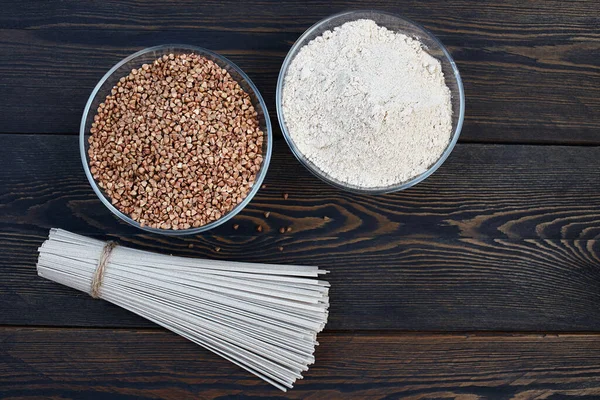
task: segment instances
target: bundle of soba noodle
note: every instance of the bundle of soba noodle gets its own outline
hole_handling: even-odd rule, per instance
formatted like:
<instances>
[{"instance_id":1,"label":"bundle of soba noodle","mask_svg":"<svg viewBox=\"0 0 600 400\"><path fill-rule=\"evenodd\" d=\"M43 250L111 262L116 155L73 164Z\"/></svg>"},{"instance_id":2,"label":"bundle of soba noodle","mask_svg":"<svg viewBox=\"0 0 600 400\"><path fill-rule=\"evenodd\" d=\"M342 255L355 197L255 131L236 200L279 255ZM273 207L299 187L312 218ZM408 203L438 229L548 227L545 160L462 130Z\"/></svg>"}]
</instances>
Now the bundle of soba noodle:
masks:
<instances>
[{"instance_id":1,"label":"bundle of soba noodle","mask_svg":"<svg viewBox=\"0 0 600 400\"><path fill-rule=\"evenodd\" d=\"M312 279L327 272L316 267L261 264L196 259L164 255L123 247L53 228L47 240L40 247L37 267L38 275L116 304L164 327L221 356L284 391L289 388L314 361L313 352L317 343L316 336L325 326L328 314L328 282Z\"/></svg>"}]
</instances>

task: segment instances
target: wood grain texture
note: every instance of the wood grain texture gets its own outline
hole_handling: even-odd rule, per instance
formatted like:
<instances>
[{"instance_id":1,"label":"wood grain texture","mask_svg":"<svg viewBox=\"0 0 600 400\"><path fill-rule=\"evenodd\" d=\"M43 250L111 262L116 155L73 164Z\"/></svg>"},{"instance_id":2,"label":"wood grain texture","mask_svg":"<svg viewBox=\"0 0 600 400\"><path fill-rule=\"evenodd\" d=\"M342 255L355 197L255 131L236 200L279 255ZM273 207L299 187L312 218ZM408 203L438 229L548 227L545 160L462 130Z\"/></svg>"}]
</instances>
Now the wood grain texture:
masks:
<instances>
[{"instance_id":1,"label":"wood grain texture","mask_svg":"<svg viewBox=\"0 0 600 400\"><path fill-rule=\"evenodd\" d=\"M181 255L261 262L317 265L331 270L332 302L330 329L471 330L596 331L600 328L600 180L598 173L600 148L582 147L482 145L459 145L447 163L428 180L407 191L385 196L362 196L341 192L318 181L298 164L282 142L278 142L266 186L234 221L209 233L186 238L170 238L140 233L115 219L95 197L82 173L75 136L0 135L0 158L7 167L0 169L0 208L2 267L0 278L0 324L76 326L150 326L129 313L35 277L36 250L52 227L61 227L82 234L118 239L124 245ZM291 226L293 231L283 235L278 232L280 226ZM260 235L256 230L257 223L265 227ZM241 226L236 232L232 227L235 222Z\"/></svg>"},{"instance_id":2,"label":"wood grain texture","mask_svg":"<svg viewBox=\"0 0 600 400\"><path fill-rule=\"evenodd\" d=\"M302 399L600 399L600 147L488 145L464 142L600 145L600 10L596 1L504 0L496 2L391 0L277 1L106 0L101 2L4 0L0 17L0 278L0 399L66 398L79 399L295 398ZM281 63L294 41L311 24L332 13L365 7L397 13L424 24L448 46L461 71L468 101L461 142L445 165L431 177L411 190L384 196L363 196L341 192L317 180L297 163L282 140L277 141L266 185L236 219L206 234L185 238L170 238L142 233L113 217L92 192L81 167L76 134L85 102L94 85L112 65L140 48L171 42L188 43L213 49L232 59L250 75L265 97L276 128L274 88ZM331 317L316 352L317 362L295 389L285 395L207 351L120 308L36 276L37 248L54 226L138 248L194 257L324 266L331 271ZM457 332L494 331L487 334L435 334L440 331ZM278 228L290 226L293 231L279 235ZM545 332L541 334L503 334L499 332Z\"/></svg>"},{"instance_id":3,"label":"wood grain texture","mask_svg":"<svg viewBox=\"0 0 600 400\"><path fill-rule=\"evenodd\" d=\"M273 158L265 183L267 188L261 189L246 209L231 222L211 231L213 235L226 236L235 241L257 236L256 225L263 225L262 235L281 237L278 228L291 226L293 238L319 239L325 236L343 237L348 240L379 237L410 238L567 239L600 240L600 147L487 145L469 144L458 145L446 163L427 180L408 190L384 196L368 196L344 192L331 187L313 176L294 159L284 140L275 141ZM122 236L141 233L117 219L102 205L93 192L83 172L76 137L48 135L0 135L0 221L4 231L42 233L52 227L60 227L84 234L117 233ZM263 215L267 210L271 213L267 220ZM241 227L236 231L231 227L236 223Z\"/></svg>"},{"instance_id":4,"label":"wood grain texture","mask_svg":"<svg viewBox=\"0 0 600 400\"><path fill-rule=\"evenodd\" d=\"M600 241L538 240L511 241L505 240L464 240L369 238L354 240L326 237L320 239L259 237L236 243L225 237L204 237L193 240L194 248L189 249L183 240L152 240L142 237L128 236L119 241L124 245L180 255L228 260L316 265L332 271L326 278L332 284L330 316L327 328L349 330L470 331L600 331ZM119 327L145 327L153 325L136 316L105 302L92 299L88 295L36 277L37 246L46 238L14 235L0 237L0 249L4 255L0 263L0 324L25 325Z\"/></svg>"},{"instance_id":5,"label":"wood grain texture","mask_svg":"<svg viewBox=\"0 0 600 400\"><path fill-rule=\"evenodd\" d=\"M284 394L207 351L170 333L159 331L95 330L70 329L66 330L0 328L0 394L3 399L55 398L166 399L250 398L295 399L485 399L489 398L532 399L598 398L600 394L600 341L597 335L418 335L373 335L342 333L321 335L316 353L316 362L292 390Z\"/></svg>"},{"instance_id":6,"label":"wood grain texture","mask_svg":"<svg viewBox=\"0 0 600 400\"><path fill-rule=\"evenodd\" d=\"M366 8L361 1L266 1L230 2L156 1L140 0L125 2L115 0L91 3L70 0L59 2L34 2L4 1L4 7L11 10L0 17L0 50L5 56L0 59L0 83L4 96L0 100L1 132L73 133L77 131L83 107L94 85L111 66L132 52L156 44L179 42L200 45L220 52L239 64L257 84L274 116L274 95L277 75L282 62L291 45L304 30L323 17L343 10ZM370 2L367 7L398 13L422 23L436 34L449 48L456 60L463 77L467 99L466 119L461 140L481 142L600 143L600 86L593 84L600 76L597 54L600 49L600 12L594 1L523 1L479 2L476 7L469 1L432 2L384 0Z\"/></svg>"}]
</instances>

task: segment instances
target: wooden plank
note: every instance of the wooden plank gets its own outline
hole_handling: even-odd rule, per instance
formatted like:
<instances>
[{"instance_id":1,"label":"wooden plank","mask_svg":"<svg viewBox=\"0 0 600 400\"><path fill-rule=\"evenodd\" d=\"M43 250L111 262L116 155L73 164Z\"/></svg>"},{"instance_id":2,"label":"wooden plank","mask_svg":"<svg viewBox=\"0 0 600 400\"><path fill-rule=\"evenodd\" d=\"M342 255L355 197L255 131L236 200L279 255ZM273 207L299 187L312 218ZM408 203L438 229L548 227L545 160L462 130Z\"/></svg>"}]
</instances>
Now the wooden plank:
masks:
<instances>
[{"instance_id":1,"label":"wooden plank","mask_svg":"<svg viewBox=\"0 0 600 400\"><path fill-rule=\"evenodd\" d=\"M280 236L279 228L290 226L293 232L284 236L319 238L326 236L345 237L349 239L382 236L428 238L576 239L589 240L600 239L600 147L575 147L459 144L446 163L430 178L409 190L383 196L358 195L337 190L315 178L296 161L283 140L275 142L274 154L266 181L266 188L261 190L246 209L231 222L213 230L211 234L244 240L257 236L256 225L263 225L262 235ZM112 233L122 235L141 233L115 218L100 202L91 189L83 172L76 137L47 135L0 135L0 222L5 232L45 234L47 228L60 227L86 234ZM231 227L236 223L241 227L236 231ZM268 210L271 214L267 220L264 215ZM153 237L157 243L164 239Z\"/></svg>"},{"instance_id":2,"label":"wooden plank","mask_svg":"<svg viewBox=\"0 0 600 400\"><path fill-rule=\"evenodd\" d=\"M0 101L0 112L4 117L1 132L19 132L72 133L77 132L82 109L93 86L112 65L130 53L151 45L178 42L200 45L223 53L246 70L264 95L276 126L274 96L277 74L285 55L296 38L313 23L330 14L349 9L365 8L361 2L354 0L328 2L253 1L231 4L216 1L202 2L182 2L137 0L131 3L112 0L91 4L71 0L60 2L5 2L4 7L12 11L0 15L0 51L10 56L0 58L0 85L4 95ZM469 1L431 2L382 0L369 3L369 7L401 14L422 23L440 37L454 55L464 79L467 98L466 118L462 140L481 142L518 142L592 144L600 144L600 86L589 83L599 79L600 70L594 57L600 49L600 13L594 1L528 1L509 0L482 3L475 7Z\"/></svg>"},{"instance_id":3,"label":"wooden plank","mask_svg":"<svg viewBox=\"0 0 600 400\"><path fill-rule=\"evenodd\" d=\"M0 324L76 326L151 326L147 323L119 309L37 278L35 272L36 250L53 226L88 235L118 239L123 245L182 255L261 262L315 264L331 270L332 304L330 327L337 329L468 330L571 330L594 331L600 329L600 205L599 148L579 147L486 145L459 145L447 163L428 180L407 191L384 196L361 196L335 190L317 180L296 162L283 142L278 142L266 187L234 221L209 233L186 238L170 238L145 234L114 219L95 197L82 173L75 136L0 135L0 182L1 265L0 284ZM292 232L281 235L278 231L281 226L292 226ZM262 234L255 231L258 224L264 227ZM241 225L237 232L232 229L233 223Z\"/></svg>"},{"instance_id":4,"label":"wooden plank","mask_svg":"<svg viewBox=\"0 0 600 400\"><path fill-rule=\"evenodd\" d=\"M237 367L205 350L170 333L159 331L0 328L0 393L3 398L109 398L113 399L146 398L178 399L227 397L304 399L311 398L344 399L379 399L398 398L423 399L442 398L465 399L502 398L523 399L546 398L597 398L600 394L600 341L596 335L407 335L325 333L319 337L320 345L316 352L316 362L292 390L285 394L271 387Z\"/></svg>"},{"instance_id":5,"label":"wooden plank","mask_svg":"<svg viewBox=\"0 0 600 400\"><path fill-rule=\"evenodd\" d=\"M154 240L148 237L128 236L120 239L121 244L167 253L204 258L290 264L318 265L332 271L326 278L332 284L329 329L362 330L483 331L599 331L600 325L600 241L544 240L482 240L400 239L388 237L351 239L335 237L309 238L304 236L280 238L265 235L240 241L228 237L207 236L188 241L180 240ZM0 324L17 325L122 327L145 327L153 325L136 316L105 302L92 299L85 294L36 277L37 248L45 237L4 234L0 238L0 247L3 257L0 261ZM187 248L187 243L194 243L193 249Z\"/></svg>"}]
</instances>

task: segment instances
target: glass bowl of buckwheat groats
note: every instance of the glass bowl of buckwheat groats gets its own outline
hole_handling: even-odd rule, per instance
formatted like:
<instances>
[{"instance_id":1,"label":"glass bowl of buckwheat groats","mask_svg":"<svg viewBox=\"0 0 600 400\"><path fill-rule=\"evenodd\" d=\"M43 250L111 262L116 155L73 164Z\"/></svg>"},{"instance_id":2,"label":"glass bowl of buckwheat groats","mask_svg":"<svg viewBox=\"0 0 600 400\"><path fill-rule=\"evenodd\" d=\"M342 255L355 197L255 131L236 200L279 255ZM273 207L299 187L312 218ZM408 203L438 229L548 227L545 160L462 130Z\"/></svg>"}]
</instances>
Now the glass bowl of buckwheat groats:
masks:
<instances>
[{"instance_id":1,"label":"glass bowl of buckwheat groats","mask_svg":"<svg viewBox=\"0 0 600 400\"><path fill-rule=\"evenodd\" d=\"M295 156L309 171L329 184L348 191L370 194L387 193L409 188L431 175L447 158L458 140L464 117L464 92L459 72L449 52L435 36L416 23L393 14L370 10L340 13L321 20L306 31L291 48L281 68L276 91L277 114L283 135Z\"/></svg>"},{"instance_id":2,"label":"glass bowl of buckwheat groats","mask_svg":"<svg viewBox=\"0 0 600 400\"><path fill-rule=\"evenodd\" d=\"M80 128L80 151L85 172L94 191L105 206L117 216L132 225L149 232L171 235L195 234L221 225L242 210L257 192L266 174L272 152L272 130L265 103L256 87L242 70L226 58L203 48L186 45L163 45L145 49L126 58L114 66L97 84L86 105Z\"/></svg>"}]
</instances>

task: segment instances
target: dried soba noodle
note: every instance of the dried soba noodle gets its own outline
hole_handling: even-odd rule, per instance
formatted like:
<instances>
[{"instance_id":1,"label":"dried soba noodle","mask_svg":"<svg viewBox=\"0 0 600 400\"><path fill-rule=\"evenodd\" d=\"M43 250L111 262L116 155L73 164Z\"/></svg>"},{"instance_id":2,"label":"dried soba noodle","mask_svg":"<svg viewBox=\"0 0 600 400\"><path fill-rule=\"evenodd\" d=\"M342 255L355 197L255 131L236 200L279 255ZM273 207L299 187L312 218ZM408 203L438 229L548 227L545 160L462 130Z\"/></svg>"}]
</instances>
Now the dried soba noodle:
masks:
<instances>
[{"instance_id":1,"label":"dried soba noodle","mask_svg":"<svg viewBox=\"0 0 600 400\"><path fill-rule=\"evenodd\" d=\"M98 297L131 311L178 334L234 363L285 392L314 361L313 355L317 333L323 330L328 316L328 282L314 279L327 272L316 267L262 264L196 259L164 255L118 246L113 248L105 263L98 290L92 291L92 281L97 277L97 268L106 243L58 229L51 229L48 240L39 248L38 275L87 293L94 292Z\"/></svg>"}]
</instances>

